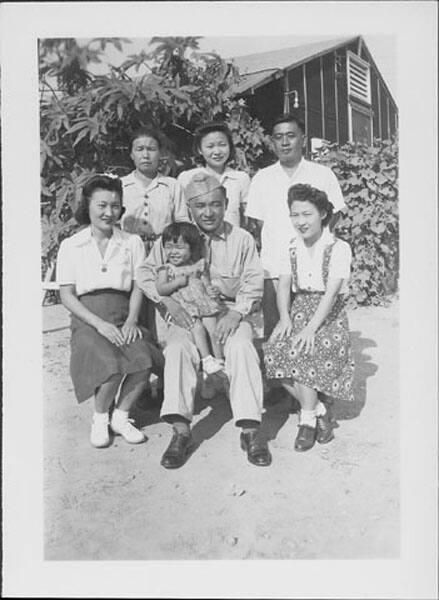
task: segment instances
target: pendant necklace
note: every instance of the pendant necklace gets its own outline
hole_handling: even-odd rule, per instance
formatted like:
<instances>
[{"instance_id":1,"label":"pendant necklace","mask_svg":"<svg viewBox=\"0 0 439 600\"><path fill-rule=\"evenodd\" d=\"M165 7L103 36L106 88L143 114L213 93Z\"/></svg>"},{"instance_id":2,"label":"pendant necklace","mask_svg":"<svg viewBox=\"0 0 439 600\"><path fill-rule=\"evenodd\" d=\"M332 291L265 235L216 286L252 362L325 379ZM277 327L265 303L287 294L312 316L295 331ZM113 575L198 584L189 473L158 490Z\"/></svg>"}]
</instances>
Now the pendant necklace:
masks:
<instances>
[{"instance_id":1,"label":"pendant necklace","mask_svg":"<svg viewBox=\"0 0 439 600\"><path fill-rule=\"evenodd\" d=\"M108 262L104 260L109 240L107 240L102 243L97 242L98 247L101 257L101 265L100 270L102 273L106 273L108 269L107 263ZM102 253L101 247L104 246L103 250L105 251L103 252Z\"/></svg>"}]
</instances>

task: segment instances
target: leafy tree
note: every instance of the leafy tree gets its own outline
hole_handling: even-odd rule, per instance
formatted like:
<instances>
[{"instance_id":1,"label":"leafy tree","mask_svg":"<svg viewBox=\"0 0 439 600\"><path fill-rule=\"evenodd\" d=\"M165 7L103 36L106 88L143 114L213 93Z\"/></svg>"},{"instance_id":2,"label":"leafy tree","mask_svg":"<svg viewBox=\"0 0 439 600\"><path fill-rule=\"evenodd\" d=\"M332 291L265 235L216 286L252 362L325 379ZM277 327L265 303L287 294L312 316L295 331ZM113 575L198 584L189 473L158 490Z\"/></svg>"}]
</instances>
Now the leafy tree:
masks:
<instances>
[{"instance_id":1,"label":"leafy tree","mask_svg":"<svg viewBox=\"0 0 439 600\"><path fill-rule=\"evenodd\" d=\"M94 75L90 67L103 61L104 51L109 44L121 50L123 40L116 38L98 38L81 45L74 39L41 39L39 48L41 160L41 190L43 205L52 207L51 218L44 229L43 242L43 270L54 257L60 241L75 230L76 224L72 217L78 189L91 172L111 170L123 176L131 169L128 148L129 135L139 126L153 124L164 132L168 140L163 168L175 175L177 168L192 165L192 133L201 122L217 118L229 120L238 149L237 167L249 170L265 153L265 136L258 122L250 118L242 102L233 100L233 85L240 75L217 54L198 52L198 37L182 38L153 38L149 44L153 47L131 55L118 67L110 65L107 75Z\"/></svg>"}]
</instances>

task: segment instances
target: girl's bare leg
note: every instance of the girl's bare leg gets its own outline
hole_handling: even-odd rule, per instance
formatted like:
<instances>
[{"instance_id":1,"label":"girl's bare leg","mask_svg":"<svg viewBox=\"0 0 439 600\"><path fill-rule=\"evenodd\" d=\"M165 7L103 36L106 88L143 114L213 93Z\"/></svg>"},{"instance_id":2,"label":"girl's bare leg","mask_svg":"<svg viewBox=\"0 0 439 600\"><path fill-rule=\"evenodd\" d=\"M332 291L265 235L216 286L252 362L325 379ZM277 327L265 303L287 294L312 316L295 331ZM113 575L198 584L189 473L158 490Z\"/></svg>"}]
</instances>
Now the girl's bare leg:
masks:
<instances>
[{"instance_id":1,"label":"girl's bare leg","mask_svg":"<svg viewBox=\"0 0 439 600\"><path fill-rule=\"evenodd\" d=\"M208 333L201 320L197 319L191 330L192 337L197 348L201 356L201 358L205 358L211 354L209 344Z\"/></svg>"},{"instance_id":2,"label":"girl's bare leg","mask_svg":"<svg viewBox=\"0 0 439 600\"><path fill-rule=\"evenodd\" d=\"M213 353L214 357L220 359L224 359L224 352L222 344L219 343L216 338L215 333L217 322L217 316L212 316L210 317L203 317L202 322L209 335Z\"/></svg>"}]
</instances>

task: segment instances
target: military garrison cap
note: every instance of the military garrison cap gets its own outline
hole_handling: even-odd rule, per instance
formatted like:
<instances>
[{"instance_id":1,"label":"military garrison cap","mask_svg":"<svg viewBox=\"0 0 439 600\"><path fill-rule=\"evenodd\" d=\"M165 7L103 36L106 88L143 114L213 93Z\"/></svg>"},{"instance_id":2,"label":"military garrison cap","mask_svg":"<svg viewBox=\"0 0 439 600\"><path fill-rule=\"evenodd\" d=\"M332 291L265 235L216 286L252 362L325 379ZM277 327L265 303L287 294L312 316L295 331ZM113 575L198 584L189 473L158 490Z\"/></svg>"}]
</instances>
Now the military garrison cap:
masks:
<instances>
[{"instance_id":1,"label":"military garrison cap","mask_svg":"<svg viewBox=\"0 0 439 600\"><path fill-rule=\"evenodd\" d=\"M217 178L207 173L199 172L194 175L188 184L185 188L185 195L188 202L196 198L200 197L220 188L225 191L223 187Z\"/></svg>"}]
</instances>

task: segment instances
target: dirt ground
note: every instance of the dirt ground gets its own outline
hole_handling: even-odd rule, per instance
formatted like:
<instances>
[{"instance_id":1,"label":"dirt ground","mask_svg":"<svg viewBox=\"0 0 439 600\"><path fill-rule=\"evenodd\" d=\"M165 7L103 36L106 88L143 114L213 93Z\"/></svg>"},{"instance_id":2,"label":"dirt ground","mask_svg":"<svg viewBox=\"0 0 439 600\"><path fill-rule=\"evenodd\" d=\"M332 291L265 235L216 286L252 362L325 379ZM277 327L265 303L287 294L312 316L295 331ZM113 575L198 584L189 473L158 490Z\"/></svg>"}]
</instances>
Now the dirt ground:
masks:
<instances>
[{"instance_id":1,"label":"dirt ground","mask_svg":"<svg viewBox=\"0 0 439 600\"><path fill-rule=\"evenodd\" d=\"M299 454L292 449L298 420L285 393L276 404L266 407L262 426L269 440L274 462L267 468L256 467L248 463L239 446L239 430L233 425L227 400L220 396L211 401L198 401L193 433L197 448L183 468L168 471L158 464L170 437L169 426L160 422L157 410L137 411L134 416L148 438L145 444L130 446L117 436L109 448L97 450L89 445L89 427L92 403L77 406L68 372L69 342L68 317L62 306L44 307L45 423L44 439L45 489L45 560L239 559L300 559L397 558L399 554L399 494L398 307L395 302L391 307L358 309L349 313L356 364L355 403L334 406L339 425L334 442Z\"/></svg>"}]
</instances>

